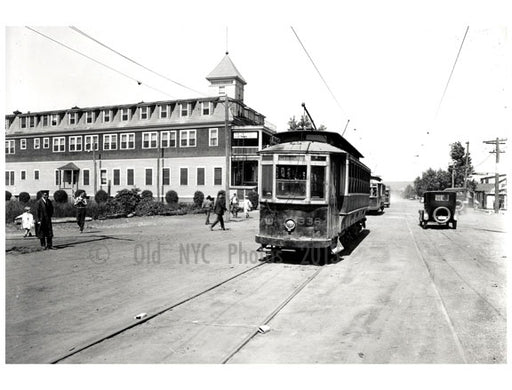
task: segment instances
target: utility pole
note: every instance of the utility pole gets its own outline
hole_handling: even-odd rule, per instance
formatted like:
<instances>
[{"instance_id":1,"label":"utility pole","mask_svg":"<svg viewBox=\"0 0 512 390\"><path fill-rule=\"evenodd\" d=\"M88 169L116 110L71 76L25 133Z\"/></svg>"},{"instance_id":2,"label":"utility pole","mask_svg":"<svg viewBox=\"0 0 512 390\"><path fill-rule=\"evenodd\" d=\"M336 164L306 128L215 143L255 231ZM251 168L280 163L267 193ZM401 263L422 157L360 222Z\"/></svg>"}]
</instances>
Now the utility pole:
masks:
<instances>
[{"instance_id":1,"label":"utility pole","mask_svg":"<svg viewBox=\"0 0 512 390\"><path fill-rule=\"evenodd\" d=\"M465 164L464 181L464 185L465 199L468 200L468 188L467 184L468 172L469 150L469 142L466 142L467 147L466 148Z\"/></svg>"},{"instance_id":2,"label":"utility pole","mask_svg":"<svg viewBox=\"0 0 512 390\"><path fill-rule=\"evenodd\" d=\"M225 198L226 206L228 209L226 215L225 213L226 219L225 217L226 222L230 222L230 212L229 208L230 194L229 195L230 187L230 174L231 152L231 136L228 125L229 115L228 96L226 92L224 101L225 115L225 152L226 158L225 165L226 163L225 182L225 193L226 191Z\"/></svg>"},{"instance_id":3,"label":"utility pole","mask_svg":"<svg viewBox=\"0 0 512 390\"><path fill-rule=\"evenodd\" d=\"M507 139L499 139L498 136L495 140L489 141L483 141L483 143L488 144L492 144L495 146L495 150L488 153L496 153L495 178L495 196L494 209L495 213L499 213L499 170L498 172L499 157L500 153L505 153L505 151L500 151L499 144L504 145Z\"/></svg>"}]
</instances>

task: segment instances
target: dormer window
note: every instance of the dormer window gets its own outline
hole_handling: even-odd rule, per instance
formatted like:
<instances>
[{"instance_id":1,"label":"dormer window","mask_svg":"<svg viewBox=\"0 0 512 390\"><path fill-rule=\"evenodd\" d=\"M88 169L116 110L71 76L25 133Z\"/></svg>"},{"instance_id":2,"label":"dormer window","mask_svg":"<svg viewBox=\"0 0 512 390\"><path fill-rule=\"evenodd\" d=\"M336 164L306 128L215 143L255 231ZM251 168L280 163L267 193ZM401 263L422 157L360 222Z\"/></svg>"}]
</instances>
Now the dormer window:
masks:
<instances>
[{"instance_id":1,"label":"dormer window","mask_svg":"<svg viewBox=\"0 0 512 390\"><path fill-rule=\"evenodd\" d=\"M103 113L103 122L106 123L107 123L111 121L112 111L113 110L104 110Z\"/></svg>"},{"instance_id":2,"label":"dormer window","mask_svg":"<svg viewBox=\"0 0 512 390\"><path fill-rule=\"evenodd\" d=\"M29 127L33 128L34 127L36 126L36 119L38 119L34 116L30 116L29 119Z\"/></svg>"},{"instance_id":3,"label":"dormer window","mask_svg":"<svg viewBox=\"0 0 512 390\"><path fill-rule=\"evenodd\" d=\"M212 102L202 102L202 107L201 111L202 115L211 115L213 112Z\"/></svg>"},{"instance_id":4,"label":"dormer window","mask_svg":"<svg viewBox=\"0 0 512 390\"><path fill-rule=\"evenodd\" d=\"M68 113L68 121L69 125L76 125L78 122L78 113L76 112L70 112L72 113Z\"/></svg>"},{"instance_id":5,"label":"dormer window","mask_svg":"<svg viewBox=\"0 0 512 390\"><path fill-rule=\"evenodd\" d=\"M190 114L191 104L189 103L180 103L180 116L183 117L188 117Z\"/></svg>"},{"instance_id":6,"label":"dormer window","mask_svg":"<svg viewBox=\"0 0 512 390\"><path fill-rule=\"evenodd\" d=\"M58 114L52 114L50 117L51 126L57 126L59 122L59 119Z\"/></svg>"},{"instance_id":7,"label":"dormer window","mask_svg":"<svg viewBox=\"0 0 512 390\"><path fill-rule=\"evenodd\" d=\"M87 124L91 124L94 123L95 115L94 117L94 112L86 112L85 115L85 120Z\"/></svg>"},{"instance_id":8,"label":"dormer window","mask_svg":"<svg viewBox=\"0 0 512 390\"><path fill-rule=\"evenodd\" d=\"M21 119L21 128L26 128L27 126L27 117L23 117L19 118Z\"/></svg>"},{"instance_id":9,"label":"dormer window","mask_svg":"<svg viewBox=\"0 0 512 390\"><path fill-rule=\"evenodd\" d=\"M145 120L149 118L149 107L145 106L146 107L140 107L140 118L141 120Z\"/></svg>"},{"instance_id":10,"label":"dormer window","mask_svg":"<svg viewBox=\"0 0 512 390\"><path fill-rule=\"evenodd\" d=\"M170 106L168 105L161 105L159 106L160 114L159 116L161 119L170 117Z\"/></svg>"},{"instance_id":11,"label":"dormer window","mask_svg":"<svg viewBox=\"0 0 512 390\"><path fill-rule=\"evenodd\" d=\"M128 121L130 118L130 112L129 108L122 108L121 111L121 121Z\"/></svg>"}]
</instances>

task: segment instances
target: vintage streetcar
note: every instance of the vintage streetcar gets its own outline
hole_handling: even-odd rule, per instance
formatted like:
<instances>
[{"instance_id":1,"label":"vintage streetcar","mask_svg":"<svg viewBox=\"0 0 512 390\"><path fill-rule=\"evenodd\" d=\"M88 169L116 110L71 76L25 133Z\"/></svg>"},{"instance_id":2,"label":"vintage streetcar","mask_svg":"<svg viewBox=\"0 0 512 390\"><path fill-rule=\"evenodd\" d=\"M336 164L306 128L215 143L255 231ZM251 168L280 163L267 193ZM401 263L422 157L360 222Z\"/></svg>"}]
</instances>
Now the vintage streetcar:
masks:
<instances>
[{"instance_id":1,"label":"vintage streetcar","mask_svg":"<svg viewBox=\"0 0 512 390\"><path fill-rule=\"evenodd\" d=\"M365 227L366 213L369 201L370 169L361 162L362 154L339 134L325 131L288 131L276 135L280 142L261 151L260 227L255 239L261 246L260 250L269 250L274 254L284 249L305 250L310 251L314 249L323 254L337 253L343 249L343 243L353 238Z\"/></svg>"},{"instance_id":2,"label":"vintage streetcar","mask_svg":"<svg viewBox=\"0 0 512 390\"><path fill-rule=\"evenodd\" d=\"M385 208L389 208L390 206L390 188L389 186L385 186L384 193L384 206Z\"/></svg>"},{"instance_id":3,"label":"vintage streetcar","mask_svg":"<svg viewBox=\"0 0 512 390\"><path fill-rule=\"evenodd\" d=\"M380 177L376 176L371 176L369 202L368 211L373 212L383 212L385 207L385 200L384 190L385 186Z\"/></svg>"},{"instance_id":4,"label":"vintage streetcar","mask_svg":"<svg viewBox=\"0 0 512 390\"><path fill-rule=\"evenodd\" d=\"M423 209L419 211L419 225L425 229L430 224L439 225L448 227L451 222L453 230L457 228L456 193L452 191L426 191L423 196Z\"/></svg>"}]
</instances>

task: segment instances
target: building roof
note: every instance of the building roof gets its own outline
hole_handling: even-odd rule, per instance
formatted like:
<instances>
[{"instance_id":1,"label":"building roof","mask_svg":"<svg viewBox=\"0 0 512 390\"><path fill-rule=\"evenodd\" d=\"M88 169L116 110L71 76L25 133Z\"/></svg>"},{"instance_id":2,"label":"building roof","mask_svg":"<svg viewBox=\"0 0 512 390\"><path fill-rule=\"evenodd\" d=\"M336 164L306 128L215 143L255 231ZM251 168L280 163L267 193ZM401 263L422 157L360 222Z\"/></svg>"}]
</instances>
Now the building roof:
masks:
<instances>
[{"instance_id":1,"label":"building roof","mask_svg":"<svg viewBox=\"0 0 512 390\"><path fill-rule=\"evenodd\" d=\"M217 79L236 78L245 85L246 81L245 80L235 66L230 58L228 53L226 51L226 55L210 74L205 78L208 80Z\"/></svg>"}]
</instances>

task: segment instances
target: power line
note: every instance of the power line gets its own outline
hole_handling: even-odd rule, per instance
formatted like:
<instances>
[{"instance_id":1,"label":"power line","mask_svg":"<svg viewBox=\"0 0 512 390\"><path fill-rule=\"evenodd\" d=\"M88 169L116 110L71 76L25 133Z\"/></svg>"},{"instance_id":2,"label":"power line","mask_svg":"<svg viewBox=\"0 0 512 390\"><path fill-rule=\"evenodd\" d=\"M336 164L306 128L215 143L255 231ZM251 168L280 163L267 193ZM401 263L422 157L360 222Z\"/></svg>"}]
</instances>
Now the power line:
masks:
<instances>
[{"instance_id":1,"label":"power line","mask_svg":"<svg viewBox=\"0 0 512 390\"><path fill-rule=\"evenodd\" d=\"M179 86L199 94L204 96L204 94L189 87L183 84L171 79L166 76L151 69L139 63L125 55L119 52L103 43L82 31L76 27L70 25L69 28L89 39L107 49L111 51L125 59L148 71L173 83Z\"/></svg>"},{"instance_id":2,"label":"power line","mask_svg":"<svg viewBox=\"0 0 512 390\"><path fill-rule=\"evenodd\" d=\"M318 74L326 87L337 104L341 111L345 111L341 106L339 102L330 88L328 84L324 78L310 55L294 29L293 26L290 26L297 39L305 52L307 56L313 65Z\"/></svg>"},{"instance_id":3,"label":"power line","mask_svg":"<svg viewBox=\"0 0 512 390\"><path fill-rule=\"evenodd\" d=\"M87 55L47 35L28 26L24 26L28 29L55 43L84 57L117 73L136 82L140 85L144 84L147 87L156 91L169 97L173 98L175 97L167 93L157 88L153 87L138 80L129 75L118 70L110 66Z\"/></svg>"},{"instance_id":4,"label":"power line","mask_svg":"<svg viewBox=\"0 0 512 390\"><path fill-rule=\"evenodd\" d=\"M451 80L453 74L457 63L464 43L469 29L469 26L467 26L465 33L460 46L456 57L453 65L448 79L446 84L440 101L436 112L436 118L438 114L442 103Z\"/></svg>"}]
</instances>

